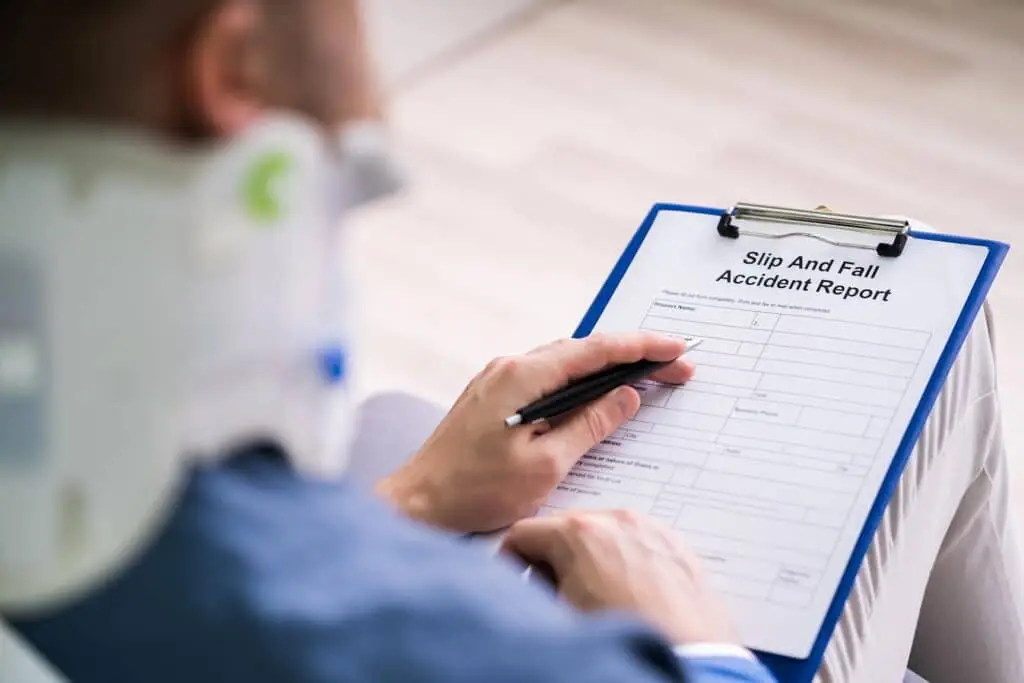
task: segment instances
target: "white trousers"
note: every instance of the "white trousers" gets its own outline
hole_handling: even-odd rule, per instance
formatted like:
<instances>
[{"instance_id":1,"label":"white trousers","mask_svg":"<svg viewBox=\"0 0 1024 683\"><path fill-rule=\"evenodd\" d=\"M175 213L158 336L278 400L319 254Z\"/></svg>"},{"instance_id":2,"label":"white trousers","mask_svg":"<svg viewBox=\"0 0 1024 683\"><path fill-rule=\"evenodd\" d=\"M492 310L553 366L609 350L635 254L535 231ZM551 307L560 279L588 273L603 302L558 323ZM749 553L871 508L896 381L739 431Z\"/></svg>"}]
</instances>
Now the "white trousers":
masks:
<instances>
[{"instance_id":1,"label":"white trousers","mask_svg":"<svg viewBox=\"0 0 1024 683\"><path fill-rule=\"evenodd\" d=\"M911 669L931 683L1024 683L1024 580L1017 540L1011 528L1007 460L1002 433L991 316L987 308L985 317L977 321L949 376L916 447L857 578L857 583L828 649L819 679L824 683L844 681L874 683L898 681L908 661Z\"/></svg>"},{"instance_id":2,"label":"white trousers","mask_svg":"<svg viewBox=\"0 0 1024 683\"><path fill-rule=\"evenodd\" d=\"M1015 537L1009 527L1007 459L1003 443L990 315L977 321L948 378L870 548L818 676L819 683L900 683L908 667L931 683L1024 683L1024 581ZM426 438L442 417L443 409L406 395L378 396L364 403L351 469L351 475L369 483L397 468Z\"/></svg>"}]
</instances>

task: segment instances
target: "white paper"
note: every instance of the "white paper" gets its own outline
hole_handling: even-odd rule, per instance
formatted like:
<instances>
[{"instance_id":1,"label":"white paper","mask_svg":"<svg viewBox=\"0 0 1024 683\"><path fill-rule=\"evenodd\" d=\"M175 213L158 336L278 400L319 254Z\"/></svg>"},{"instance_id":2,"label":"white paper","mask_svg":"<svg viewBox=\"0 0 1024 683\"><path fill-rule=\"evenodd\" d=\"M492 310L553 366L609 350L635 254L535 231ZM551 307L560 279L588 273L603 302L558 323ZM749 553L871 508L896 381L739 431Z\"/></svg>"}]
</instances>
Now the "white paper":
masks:
<instances>
[{"instance_id":1,"label":"white paper","mask_svg":"<svg viewBox=\"0 0 1024 683\"><path fill-rule=\"evenodd\" d=\"M798 658L807 658L889 466L987 256L987 248L912 239L901 257L887 260L868 250L836 247L807 237L727 239L716 234L717 217L662 211L602 315L594 331L652 330L706 339L691 355L699 370L685 388L642 383L643 406L634 420L586 456L548 501L551 508L631 508L668 521L697 549L731 608L747 647ZM794 281L782 289L758 285L762 274ZM816 260L818 269L801 269ZM858 288L853 295L838 286Z\"/></svg>"}]
</instances>

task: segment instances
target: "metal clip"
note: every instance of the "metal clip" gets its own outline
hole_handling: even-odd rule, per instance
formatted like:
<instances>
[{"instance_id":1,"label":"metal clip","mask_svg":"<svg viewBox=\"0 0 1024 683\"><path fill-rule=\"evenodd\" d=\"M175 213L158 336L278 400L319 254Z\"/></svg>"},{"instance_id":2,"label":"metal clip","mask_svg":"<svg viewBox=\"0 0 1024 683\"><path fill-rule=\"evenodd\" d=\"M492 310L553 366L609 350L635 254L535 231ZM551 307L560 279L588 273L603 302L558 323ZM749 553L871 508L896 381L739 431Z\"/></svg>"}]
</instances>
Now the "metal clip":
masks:
<instances>
[{"instance_id":1,"label":"metal clip","mask_svg":"<svg viewBox=\"0 0 1024 683\"><path fill-rule=\"evenodd\" d=\"M817 210L803 210L745 203L738 203L728 212L723 215L718 225L719 235L735 239L741 235L747 235L779 239L792 236L804 236L820 240L837 246L875 250L882 257L898 257L906 246L910 230L909 222L903 219L896 219L835 213L822 206ZM867 244L845 241L816 231L796 230L790 232L778 233L742 229L736 224L737 220L757 221L810 227L823 228L867 234L886 236L885 240L873 247Z\"/></svg>"}]
</instances>

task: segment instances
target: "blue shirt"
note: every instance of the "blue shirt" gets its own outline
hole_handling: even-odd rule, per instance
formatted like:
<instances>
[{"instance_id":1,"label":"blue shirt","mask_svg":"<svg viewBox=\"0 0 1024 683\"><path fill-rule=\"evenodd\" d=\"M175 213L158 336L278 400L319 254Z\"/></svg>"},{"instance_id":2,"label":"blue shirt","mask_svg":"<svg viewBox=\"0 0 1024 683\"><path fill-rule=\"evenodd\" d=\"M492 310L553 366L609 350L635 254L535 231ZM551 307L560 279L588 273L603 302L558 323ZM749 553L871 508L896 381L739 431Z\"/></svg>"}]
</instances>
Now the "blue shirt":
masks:
<instances>
[{"instance_id":1,"label":"blue shirt","mask_svg":"<svg viewBox=\"0 0 1024 683\"><path fill-rule=\"evenodd\" d=\"M409 523L377 501L344 484L310 481L294 474L279 451L257 447L219 463L193 469L177 506L156 538L125 570L89 595L50 613L10 622L39 652L75 682L357 683L653 683L673 681L692 683L770 683L772 677L757 663L732 658L680 660L659 636L627 618L608 615L598 618L580 615L520 578L517 568L447 535Z\"/></svg>"}]
</instances>

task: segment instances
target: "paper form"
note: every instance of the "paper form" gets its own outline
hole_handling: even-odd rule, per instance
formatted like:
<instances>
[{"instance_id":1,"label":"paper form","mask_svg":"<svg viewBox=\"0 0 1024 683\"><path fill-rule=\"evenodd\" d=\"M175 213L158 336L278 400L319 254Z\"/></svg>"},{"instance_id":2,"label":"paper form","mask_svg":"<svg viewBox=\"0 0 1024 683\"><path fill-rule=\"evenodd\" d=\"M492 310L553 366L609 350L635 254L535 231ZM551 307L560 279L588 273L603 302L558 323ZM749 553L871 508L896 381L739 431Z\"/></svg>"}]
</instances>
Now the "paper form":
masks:
<instances>
[{"instance_id":1,"label":"paper form","mask_svg":"<svg viewBox=\"0 0 1024 683\"><path fill-rule=\"evenodd\" d=\"M716 234L717 217L662 211L595 327L595 331L652 330L706 340L692 355L698 373L684 388L641 383L642 408L632 421L585 456L548 501L551 508L631 508L665 520L679 530L702 557L731 608L747 647L798 658L807 657L892 459L987 256L986 248L913 239L899 259L884 259L867 250L836 247L804 237L727 239Z\"/></svg>"}]
</instances>

